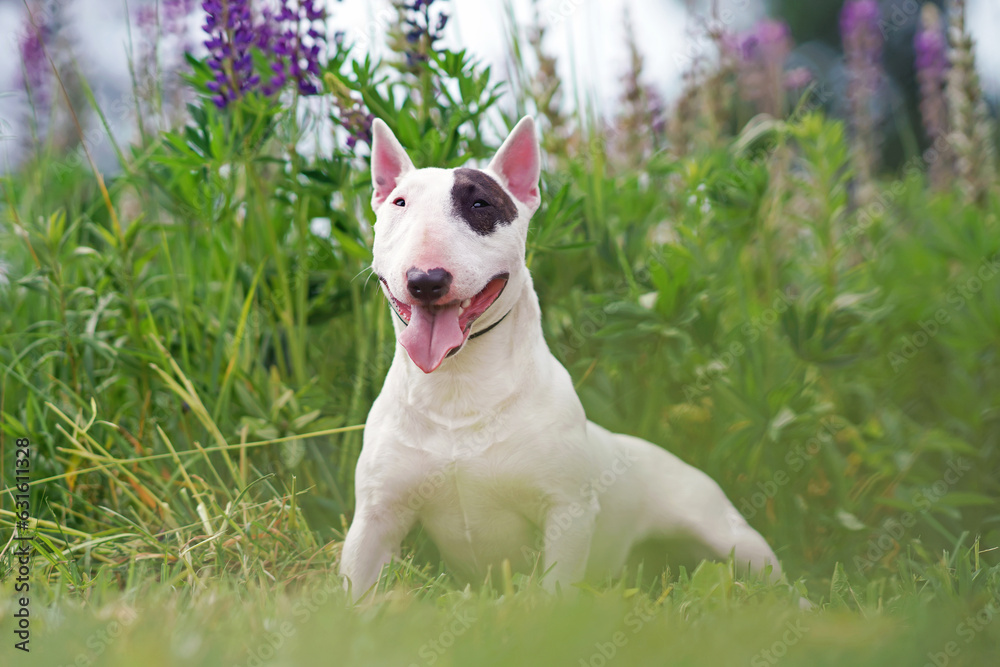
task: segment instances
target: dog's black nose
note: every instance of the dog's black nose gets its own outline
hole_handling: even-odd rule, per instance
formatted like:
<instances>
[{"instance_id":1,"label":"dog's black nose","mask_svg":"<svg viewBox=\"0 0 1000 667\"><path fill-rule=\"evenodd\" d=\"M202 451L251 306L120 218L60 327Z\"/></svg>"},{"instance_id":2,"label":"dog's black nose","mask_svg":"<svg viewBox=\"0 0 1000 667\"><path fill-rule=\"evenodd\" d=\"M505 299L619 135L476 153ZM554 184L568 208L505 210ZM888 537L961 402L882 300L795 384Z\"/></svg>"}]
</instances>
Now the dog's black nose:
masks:
<instances>
[{"instance_id":1,"label":"dog's black nose","mask_svg":"<svg viewBox=\"0 0 1000 667\"><path fill-rule=\"evenodd\" d=\"M452 275L442 268L435 268L425 272L415 268L407 270L407 288L411 295L416 299L428 305L447 294L452 280Z\"/></svg>"}]
</instances>

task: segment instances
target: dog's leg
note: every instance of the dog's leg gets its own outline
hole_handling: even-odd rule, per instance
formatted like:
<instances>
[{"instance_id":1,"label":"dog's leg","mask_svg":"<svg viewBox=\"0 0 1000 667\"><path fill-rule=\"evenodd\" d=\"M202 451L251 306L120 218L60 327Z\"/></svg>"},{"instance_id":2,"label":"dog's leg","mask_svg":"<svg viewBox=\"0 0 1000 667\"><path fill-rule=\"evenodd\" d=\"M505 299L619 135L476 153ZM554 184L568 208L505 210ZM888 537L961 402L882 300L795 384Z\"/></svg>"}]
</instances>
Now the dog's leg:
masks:
<instances>
[{"instance_id":1,"label":"dog's leg","mask_svg":"<svg viewBox=\"0 0 1000 667\"><path fill-rule=\"evenodd\" d=\"M578 501L557 504L550 508L545 517L543 564L547 573L543 583L546 589L555 593L557 587L570 595L574 590L571 585L584 579L591 545L594 535L595 518L599 509L595 501L586 503Z\"/></svg>"},{"instance_id":2,"label":"dog's leg","mask_svg":"<svg viewBox=\"0 0 1000 667\"><path fill-rule=\"evenodd\" d=\"M712 488L707 490L701 509L692 517L701 520L693 532L696 539L720 560L725 560L732 554L736 566L742 571L748 569L758 576L770 566L767 579L771 584L782 578L782 570L777 557L765 539L747 523L745 519L714 482L710 480ZM813 609L812 603L804 597L799 597L799 607L804 610Z\"/></svg>"},{"instance_id":3,"label":"dog's leg","mask_svg":"<svg viewBox=\"0 0 1000 667\"><path fill-rule=\"evenodd\" d=\"M714 559L725 560L732 554L737 567L758 574L771 567L768 579L773 582L781 577L781 568L776 556L764 538L750 526L714 480L695 468L688 467L683 493L685 497L684 512L680 518L674 511L668 510L662 515L664 533L678 529L691 539Z\"/></svg>"},{"instance_id":4,"label":"dog's leg","mask_svg":"<svg viewBox=\"0 0 1000 667\"><path fill-rule=\"evenodd\" d=\"M732 552L735 565L743 570L747 568L756 575L761 573L770 565L769 581L773 582L781 577L782 571L776 555L763 537L747 523L732 504L723 495L722 502L716 502L716 509L712 510L713 521L706 516L698 535L706 546L713 551L717 559L726 560Z\"/></svg>"},{"instance_id":5,"label":"dog's leg","mask_svg":"<svg viewBox=\"0 0 1000 667\"><path fill-rule=\"evenodd\" d=\"M349 585L355 602L377 582L382 569L394 556L398 556L402 540L413 526L415 519L415 512L404 507L400 512L395 513L366 502L359 505L354 519L346 537L341 558L340 573L345 579L345 587Z\"/></svg>"},{"instance_id":6,"label":"dog's leg","mask_svg":"<svg viewBox=\"0 0 1000 667\"><path fill-rule=\"evenodd\" d=\"M611 435L612 442L634 463L620 483L610 487L609 492L623 498L630 497L633 489L646 489L642 497L644 533L636 536L635 545L650 540L678 541L690 545L690 554L700 558L727 559L732 551L736 565L758 574L771 565L770 580L780 578L781 570L777 558L763 537L752 528L729 500L716 482L703 472L685 463L672 454L648 442L626 435ZM591 426L593 433L599 436L603 431Z\"/></svg>"}]
</instances>

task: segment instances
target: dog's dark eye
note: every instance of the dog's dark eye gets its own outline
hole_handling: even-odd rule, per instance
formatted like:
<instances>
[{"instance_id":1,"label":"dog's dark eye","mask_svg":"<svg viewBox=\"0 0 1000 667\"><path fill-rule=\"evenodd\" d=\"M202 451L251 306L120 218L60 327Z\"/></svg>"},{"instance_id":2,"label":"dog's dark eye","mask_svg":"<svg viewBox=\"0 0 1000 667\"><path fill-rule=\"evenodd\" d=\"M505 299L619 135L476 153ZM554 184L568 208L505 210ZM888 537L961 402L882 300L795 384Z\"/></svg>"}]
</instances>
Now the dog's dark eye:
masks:
<instances>
[{"instance_id":1,"label":"dog's dark eye","mask_svg":"<svg viewBox=\"0 0 1000 667\"><path fill-rule=\"evenodd\" d=\"M405 206L405 200L401 197L396 199L393 202L394 205L402 207Z\"/></svg>"},{"instance_id":2,"label":"dog's dark eye","mask_svg":"<svg viewBox=\"0 0 1000 667\"><path fill-rule=\"evenodd\" d=\"M477 199L473 204L473 208L478 208L489 207L492 205L486 201L481 199Z\"/></svg>"}]
</instances>

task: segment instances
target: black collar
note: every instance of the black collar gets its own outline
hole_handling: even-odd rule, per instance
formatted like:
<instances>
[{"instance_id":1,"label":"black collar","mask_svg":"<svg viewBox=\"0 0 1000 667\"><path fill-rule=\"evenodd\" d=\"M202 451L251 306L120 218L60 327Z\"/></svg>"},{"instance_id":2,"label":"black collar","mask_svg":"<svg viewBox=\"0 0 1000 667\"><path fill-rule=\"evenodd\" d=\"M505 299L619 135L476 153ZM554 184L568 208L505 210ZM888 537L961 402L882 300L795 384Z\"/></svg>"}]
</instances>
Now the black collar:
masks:
<instances>
[{"instance_id":1,"label":"black collar","mask_svg":"<svg viewBox=\"0 0 1000 667\"><path fill-rule=\"evenodd\" d=\"M502 322L512 311L512 308L503 316L497 321L485 329L481 331L475 333L469 336L468 341L482 335L490 331Z\"/></svg>"}]
</instances>

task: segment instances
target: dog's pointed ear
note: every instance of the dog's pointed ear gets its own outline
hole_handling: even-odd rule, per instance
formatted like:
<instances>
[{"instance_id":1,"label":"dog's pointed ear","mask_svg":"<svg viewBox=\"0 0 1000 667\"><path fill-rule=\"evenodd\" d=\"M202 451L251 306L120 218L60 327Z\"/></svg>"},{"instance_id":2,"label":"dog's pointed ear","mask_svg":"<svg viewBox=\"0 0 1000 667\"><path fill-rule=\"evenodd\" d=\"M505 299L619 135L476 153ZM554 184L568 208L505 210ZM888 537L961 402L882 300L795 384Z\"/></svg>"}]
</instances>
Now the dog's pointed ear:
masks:
<instances>
[{"instance_id":1,"label":"dog's pointed ear","mask_svg":"<svg viewBox=\"0 0 1000 667\"><path fill-rule=\"evenodd\" d=\"M372 126L373 136L372 143L371 172L373 189L372 204L373 209L377 209L381 205L396 186L399 180L408 172L414 169L413 164L402 146L387 125L381 119L375 118Z\"/></svg>"},{"instance_id":2,"label":"dog's pointed ear","mask_svg":"<svg viewBox=\"0 0 1000 667\"><path fill-rule=\"evenodd\" d=\"M540 153L535 131L535 125L532 116L525 116L516 125L489 164L488 168L503 178L507 187L514 196L528 207L532 213L537 209L540 203L539 185L540 167Z\"/></svg>"}]
</instances>

